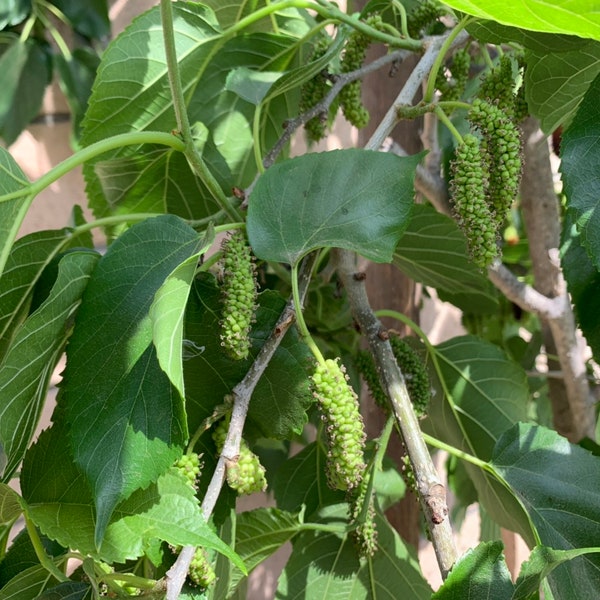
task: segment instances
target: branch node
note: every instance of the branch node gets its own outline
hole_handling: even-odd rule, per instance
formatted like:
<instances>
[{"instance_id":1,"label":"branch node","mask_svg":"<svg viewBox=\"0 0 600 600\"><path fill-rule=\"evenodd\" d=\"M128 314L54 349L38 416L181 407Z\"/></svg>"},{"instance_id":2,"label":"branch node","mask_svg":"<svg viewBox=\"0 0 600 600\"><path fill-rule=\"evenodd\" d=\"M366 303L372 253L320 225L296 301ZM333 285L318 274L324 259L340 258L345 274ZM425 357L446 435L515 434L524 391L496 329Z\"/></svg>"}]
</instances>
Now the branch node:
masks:
<instances>
[{"instance_id":1,"label":"branch node","mask_svg":"<svg viewBox=\"0 0 600 600\"><path fill-rule=\"evenodd\" d=\"M448 515L448 509L446 501L444 486L436 483L430 487L425 496L424 500L429 512L429 516L432 522L437 525L442 523Z\"/></svg>"}]
</instances>

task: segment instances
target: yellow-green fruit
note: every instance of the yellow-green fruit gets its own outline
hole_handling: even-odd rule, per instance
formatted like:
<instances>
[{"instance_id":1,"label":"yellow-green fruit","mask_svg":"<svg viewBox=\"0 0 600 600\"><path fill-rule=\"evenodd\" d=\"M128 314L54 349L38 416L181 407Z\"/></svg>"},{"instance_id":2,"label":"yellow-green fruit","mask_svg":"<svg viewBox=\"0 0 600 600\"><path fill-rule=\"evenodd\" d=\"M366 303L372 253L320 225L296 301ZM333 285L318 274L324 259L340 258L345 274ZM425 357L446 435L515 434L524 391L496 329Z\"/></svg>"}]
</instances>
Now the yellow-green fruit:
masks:
<instances>
[{"instance_id":1,"label":"yellow-green fruit","mask_svg":"<svg viewBox=\"0 0 600 600\"><path fill-rule=\"evenodd\" d=\"M216 581L216 574L212 565L208 559L206 551L202 548L197 548L190 564L188 575L189 578L194 584L206 589Z\"/></svg>"},{"instance_id":2,"label":"yellow-green fruit","mask_svg":"<svg viewBox=\"0 0 600 600\"><path fill-rule=\"evenodd\" d=\"M365 467L364 452L365 432L357 395L349 384L344 370L336 360L329 359L318 364L312 377L312 389L325 426L328 447L327 464L327 477L330 486L335 489L352 490L360 484Z\"/></svg>"},{"instance_id":3,"label":"yellow-green fruit","mask_svg":"<svg viewBox=\"0 0 600 600\"><path fill-rule=\"evenodd\" d=\"M351 524L356 524L355 528L352 532L352 537L360 556L365 557L370 557L374 555L377 549L377 533L375 521L375 515L374 496L372 492L368 499L366 497L367 487L367 479L363 479L358 489L355 497L350 501L349 508L349 515ZM363 522L358 522L363 511L363 505L368 501L368 508Z\"/></svg>"},{"instance_id":4,"label":"yellow-green fruit","mask_svg":"<svg viewBox=\"0 0 600 600\"><path fill-rule=\"evenodd\" d=\"M195 488L197 479L200 473L201 468L200 457L197 453L190 453L182 456L174 465L175 469L184 476L191 487Z\"/></svg>"},{"instance_id":5,"label":"yellow-green fruit","mask_svg":"<svg viewBox=\"0 0 600 600\"><path fill-rule=\"evenodd\" d=\"M243 438L242 438L238 457L227 461L226 466L227 473L226 474L228 485L240 495L249 495L256 492L264 491L267 489L266 472L257 455L252 452ZM229 419L222 419L217 425L213 431L213 439L217 447L218 453L222 452L226 437L229 423Z\"/></svg>"},{"instance_id":6,"label":"yellow-green fruit","mask_svg":"<svg viewBox=\"0 0 600 600\"><path fill-rule=\"evenodd\" d=\"M222 315L220 323L221 333L221 344L228 355L235 359L240 360L248 357L251 345L250 332L255 315L257 294L255 266L252 254L244 233L240 230L236 230L233 234L224 241L222 246L223 258Z\"/></svg>"}]
</instances>

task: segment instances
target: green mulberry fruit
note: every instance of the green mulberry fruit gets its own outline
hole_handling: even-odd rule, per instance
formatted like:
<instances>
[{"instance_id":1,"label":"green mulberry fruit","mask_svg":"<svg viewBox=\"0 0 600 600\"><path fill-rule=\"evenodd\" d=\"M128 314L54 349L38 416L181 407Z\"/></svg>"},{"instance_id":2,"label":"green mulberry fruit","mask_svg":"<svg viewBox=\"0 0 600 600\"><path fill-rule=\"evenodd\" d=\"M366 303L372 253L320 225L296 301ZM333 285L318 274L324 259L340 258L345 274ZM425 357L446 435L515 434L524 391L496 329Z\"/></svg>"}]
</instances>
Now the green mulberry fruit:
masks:
<instances>
[{"instance_id":1,"label":"green mulberry fruit","mask_svg":"<svg viewBox=\"0 0 600 600\"><path fill-rule=\"evenodd\" d=\"M369 504L366 515L363 522L358 522L363 510L363 506L366 500L367 486L367 478L364 478L359 487L356 496L350 501L349 508L349 515L350 523L356 525L352 532L352 537L359 554L362 557L370 557L374 555L377 549L377 533L375 521L376 512L374 502L374 495L372 492L368 500Z\"/></svg>"},{"instance_id":2,"label":"green mulberry fruit","mask_svg":"<svg viewBox=\"0 0 600 600\"><path fill-rule=\"evenodd\" d=\"M369 122L369 113L362 103L362 81L358 79L349 83L340 91L339 98L344 116L348 122L358 128L364 128ZM370 38L361 32L355 31L350 34L345 47L341 63L341 73L348 73L359 69L364 62L367 50L371 42ZM366 19L366 23L377 30L383 26L383 21L380 15L371 15Z\"/></svg>"},{"instance_id":3,"label":"green mulberry fruit","mask_svg":"<svg viewBox=\"0 0 600 600\"><path fill-rule=\"evenodd\" d=\"M511 57L505 53L500 59L497 65L491 68L486 74L480 86L478 94L479 99L496 104L499 109L503 112L505 117L513 118L515 113L515 103L516 97L514 91L515 82L514 82Z\"/></svg>"},{"instance_id":4,"label":"green mulberry fruit","mask_svg":"<svg viewBox=\"0 0 600 600\"><path fill-rule=\"evenodd\" d=\"M318 364L312 377L312 388L324 425L328 444L327 465L328 484L334 489L352 490L360 484L365 467L364 458L364 450L365 436L363 420L359 410L359 404L357 395L348 383L344 368L335 360L328 359Z\"/></svg>"},{"instance_id":5,"label":"green mulberry fruit","mask_svg":"<svg viewBox=\"0 0 600 600\"><path fill-rule=\"evenodd\" d=\"M507 117L501 109L495 104L476 99L473 103L468 115L469 121L481 132L483 139L482 151L487 155L488 189L488 201L495 216L496 230L500 230L510 209L518 194L522 169L521 154L521 139L519 130L511 118Z\"/></svg>"},{"instance_id":6,"label":"green mulberry fruit","mask_svg":"<svg viewBox=\"0 0 600 600\"><path fill-rule=\"evenodd\" d=\"M389 340L393 352L404 378L407 390L417 417L422 418L426 416L431 393L431 388L428 373L418 354L406 340L393 335ZM373 398L379 406L387 410L389 409L387 396L381 387L373 358L369 351L361 351L357 358L356 364L368 387Z\"/></svg>"},{"instance_id":7,"label":"green mulberry fruit","mask_svg":"<svg viewBox=\"0 0 600 600\"><path fill-rule=\"evenodd\" d=\"M244 233L240 230L236 230L222 244L223 255L222 316L220 323L221 333L221 344L228 355L237 360L248 358L251 345L250 332L255 316L257 292L255 266L252 254Z\"/></svg>"},{"instance_id":8,"label":"green mulberry fruit","mask_svg":"<svg viewBox=\"0 0 600 600\"><path fill-rule=\"evenodd\" d=\"M185 477L190 486L195 489L197 479L200 473L202 466L200 460L200 456L196 453L188 453L190 454L185 454L174 464L174 468Z\"/></svg>"},{"instance_id":9,"label":"green mulberry fruit","mask_svg":"<svg viewBox=\"0 0 600 600\"><path fill-rule=\"evenodd\" d=\"M445 11L440 3L435 0L422 0L408 15L408 20L407 27L408 33L411 38L419 37L422 31L427 31Z\"/></svg>"},{"instance_id":10,"label":"green mulberry fruit","mask_svg":"<svg viewBox=\"0 0 600 600\"><path fill-rule=\"evenodd\" d=\"M311 79L307 81L302 85L300 93L300 111L303 113L314 107L323 100L329 89L329 84L325 71L320 71ZM313 142L317 142L326 136L328 113L323 113L314 117L305 123L304 127L309 141ZM330 44L330 40L322 36L316 43L309 62L315 62L325 55Z\"/></svg>"},{"instance_id":11,"label":"green mulberry fruit","mask_svg":"<svg viewBox=\"0 0 600 600\"><path fill-rule=\"evenodd\" d=\"M470 55L467 48L456 50L450 65L451 80L447 79L442 70L438 71L436 82L436 86L442 95L442 100L447 101L459 100L464 91L469 77L470 61Z\"/></svg>"},{"instance_id":12,"label":"green mulberry fruit","mask_svg":"<svg viewBox=\"0 0 600 600\"><path fill-rule=\"evenodd\" d=\"M453 208L459 225L464 232L467 239L469 251L474 264L483 269L487 267L498 254L497 239L497 231L494 218L487 201L486 195L488 183L485 174L485 164L478 137L468 134L463 137L463 141L457 148L451 166L453 174L451 189Z\"/></svg>"},{"instance_id":13,"label":"green mulberry fruit","mask_svg":"<svg viewBox=\"0 0 600 600\"><path fill-rule=\"evenodd\" d=\"M209 588L216 580L216 574L212 565L204 548L197 548L190 564L188 572L188 577L192 583L203 588Z\"/></svg>"},{"instance_id":14,"label":"green mulberry fruit","mask_svg":"<svg viewBox=\"0 0 600 600\"><path fill-rule=\"evenodd\" d=\"M249 495L256 492L266 491L267 487L267 483L265 475L265 469L260 463L258 456L251 451L244 439L242 439L238 456L232 460L228 460L226 466L226 475L228 485L240 495ZM226 418L221 420L216 426L212 435L219 453L222 451L225 441L230 420Z\"/></svg>"}]
</instances>

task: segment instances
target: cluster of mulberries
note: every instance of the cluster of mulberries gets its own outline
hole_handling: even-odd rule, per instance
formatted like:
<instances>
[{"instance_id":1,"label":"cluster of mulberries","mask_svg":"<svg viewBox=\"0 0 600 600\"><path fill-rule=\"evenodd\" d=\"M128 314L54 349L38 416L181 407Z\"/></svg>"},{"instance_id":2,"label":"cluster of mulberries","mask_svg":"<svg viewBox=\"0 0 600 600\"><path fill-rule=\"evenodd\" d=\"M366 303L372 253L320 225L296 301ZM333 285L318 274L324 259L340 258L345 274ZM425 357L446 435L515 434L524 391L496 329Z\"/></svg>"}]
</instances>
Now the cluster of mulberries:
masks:
<instances>
[{"instance_id":1,"label":"cluster of mulberries","mask_svg":"<svg viewBox=\"0 0 600 600\"><path fill-rule=\"evenodd\" d=\"M456 51L448 68L452 77L448 80L442 70L438 71L436 82L436 87L442 95L442 100L447 101L451 101L458 100L464 92L468 80L471 61L470 55L468 49L464 48Z\"/></svg>"},{"instance_id":2,"label":"cluster of mulberries","mask_svg":"<svg viewBox=\"0 0 600 600\"><path fill-rule=\"evenodd\" d=\"M251 451L244 439L242 439L240 447L239 454L235 459L227 461L226 467L227 471L227 482L230 488L234 490L240 495L249 495L256 492L265 491L267 487L267 483L265 475L265 469L261 464L258 456ZM219 453L222 451L227 434L229 419L221 419L214 429L212 435Z\"/></svg>"},{"instance_id":3,"label":"cluster of mulberries","mask_svg":"<svg viewBox=\"0 0 600 600\"><path fill-rule=\"evenodd\" d=\"M349 384L344 368L335 360L328 359L318 364L312 377L312 390L324 423L328 443L327 466L328 483L333 489L354 490L360 484L365 467L364 454L365 433L357 395Z\"/></svg>"},{"instance_id":4,"label":"cluster of mulberries","mask_svg":"<svg viewBox=\"0 0 600 600\"><path fill-rule=\"evenodd\" d=\"M188 453L190 454L185 454L174 464L174 468L181 474L184 476L191 487L196 488L196 482L199 476L202 466L199 455L196 453Z\"/></svg>"},{"instance_id":5,"label":"cluster of mulberries","mask_svg":"<svg viewBox=\"0 0 600 600\"><path fill-rule=\"evenodd\" d=\"M515 103L516 96L514 92L514 82L511 57L505 53L500 59L497 65L487 71L481 83L478 93L480 99L495 103L505 114L511 117L514 115Z\"/></svg>"},{"instance_id":6,"label":"cluster of mulberries","mask_svg":"<svg viewBox=\"0 0 600 600\"><path fill-rule=\"evenodd\" d=\"M366 126L369 120L369 114L362 102L362 81L358 79L345 85L338 96L344 116L348 122L358 128L362 128ZM367 49L371 41L369 37L357 31L353 31L348 38L341 61L341 73L348 73L359 69L364 61ZM381 29L383 21L380 15L371 15L366 19L366 23L376 29Z\"/></svg>"},{"instance_id":7,"label":"cluster of mulberries","mask_svg":"<svg viewBox=\"0 0 600 600\"><path fill-rule=\"evenodd\" d=\"M426 416L431 393L431 388L428 373L418 354L406 340L396 336L391 336L390 342L393 352L404 378L406 387L416 414L420 419ZM366 351L360 351L357 356L356 365L366 383L375 402L384 409L388 410L388 399L380 384L374 360L370 352Z\"/></svg>"},{"instance_id":8,"label":"cluster of mulberries","mask_svg":"<svg viewBox=\"0 0 600 600\"><path fill-rule=\"evenodd\" d=\"M408 15L407 31L410 37L415 38L419 37L422 31L427 31L445 12L441 4L435 0L422 0Z\"/></svg>"},{"instance_id":9,"label":"cluster of mulberries","mask_svg":"<svg viewBox=\"0 0 600 600\"><path fill-rule=\"evenodd\" d=\"M304 113L318 104L324 98L328 91L329 87L329 80L325 71L320 71L311 79L307 81L302 85L300 93L300 111ZM304 126L308 140L312 142L317 142L326 136L328 114L325 112L307 121ZM312 62L316 61L325 55L330 44L330 39L323 37L316 42L310 61Z\"/></svg>"},{"instance_id":10,"label":"cluster of mulberries","mask_svg":"<svg viewBox=\"0 0 600 600\"><path fill-rule=\"evenodd\" d=\"M377 549L377 533L375 521L375 515L374 494L371 492L369 500L366 499L367 489L367 478L364 478L359 487L355 496L349 503L349 517L350 523L356 525L352 532L352 537L359 554L362 557L370 557L374 555ZM359 522L366 500L369 504L364 522Z\"/></svg>"},{"instance_id":11,"label":"cluster of mulberries","mask_svg":"<svg viewBox=\"0 0 600 600\"><path fill-rule=\"evenodd\" d=\"M487 267L498 254L496 221L488 203L486 195L488 184L486 175L487 169L481 148L479 139L470 133L463 137L462 143L457 147L452 165L453 178L451 184L451 188L454 211L461 229L465 232L471 257L475 265L483 269Z\"/></svg>"},{"instance_id":12,"label":"cluster of mulberries","mask_svg":"<svg viewBox=\"0 0 600 600\"><path fill-rule=\"evenodd\" d=\"M188 572L188 577L192 583L203 588L209 588L216 580L216 574L205 550L201 547L196 549L195 553L190 564Z\"/></svg>"},{"instance_id":13,"label":"cluster of mulberries","mask_svg":"<svg viewBox=\"0 0 600 600\"><path fill-rule=\"evenodd\" d=\"M521 157L521 139L519 130L510 116L496 104L477 99L473 103L468 116L470 122L482 133L482 150L484 157L487 161L488 185L487 195L491 210L495 214L497 231L503 224L507 213L518 194L522 168Z\"/></svg>"},{"instance_id":14,"label":"cluster of mulberries","mask_svg":"<svg viewBox=\"0 0 600 600\"><path fill-rule=\"evenodd\" d=\"M228 355L237 360L247 359L251 347L250 332L255 316L257 292L256 276L254 259L244 233L240 230L235 230L223 243L222 247L223 255L222 314L220 323L221 333L221 344Z\"/></svg>"}]
</instances>

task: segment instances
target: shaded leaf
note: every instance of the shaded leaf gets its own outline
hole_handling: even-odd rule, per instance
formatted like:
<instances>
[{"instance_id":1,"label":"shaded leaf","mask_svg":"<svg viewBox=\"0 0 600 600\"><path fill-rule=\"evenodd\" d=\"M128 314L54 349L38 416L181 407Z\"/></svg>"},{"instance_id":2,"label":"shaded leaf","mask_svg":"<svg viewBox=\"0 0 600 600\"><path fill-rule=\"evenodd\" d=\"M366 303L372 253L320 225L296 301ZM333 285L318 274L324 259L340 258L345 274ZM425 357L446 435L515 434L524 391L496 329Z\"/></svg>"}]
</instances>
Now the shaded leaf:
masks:
<instances>
[{"instance_id":1,"label":"shaded leaf","mask_svg":"<svg viewBox=\"0 0 600 600\"><path fill-rule=\"evenodd\" d=\"M487 542L479 544L475 549L470 550L458 560L439 590L431 596L431 600L457 600L485 598L489 600L511 600L514 588L503 553L503 542Z\"/></svg>"},{"instance_id":2,"label":"shaded leaf","mask_svg":"<svg viewBox=\"0 0 600 600\"><path fill-rule=\"evenodd\" d=\"M581 244L581 237L573 221L573 211L567 211L563 226L561 245L561 263L579 325L591 349L596 360L600 360L600 316L596 308L596 299L600 294L600 273L594 265L585 249Z\"/></svg>"},{"instance_id":3,"label":"shaded leaf","mask_svg":"<svg viewBox=\"0 0 600 600\"><path fill-rule=\"evenodd\" d=\"M235 547L236 551L250 572L263 561L274 553L297 534L301 525L297 515L291 514L275 508L260 508L242 513L236 517L236 540ZM237 588L242 578L240 571L235 570L232 575L230 586L230 592Z\"/></svg>"},{"instance_id":4,"label":"shaded leaf","mask_svg":"<svg viewBox=\"0 0 600 600\"><path fill-rule=\"evenodd\" d=\"M46 87L50 81L51 75L51 69L49 49L45 43L33 38L29 38L25 41L19 40L11 45L0 57L0 88L3 92L0 96L0 133L7 145L11 145L27 125L39 112Z\"/></svg>"},{"instance_id":5,"label":"shaded leaf","mask_svg":"<svg viewBox=\"0 0 600 600\"><path fill-rule=\"evenodd\" d=\"M86 474L92 487L97 509L97 539L98 545L115 505L140 487L145 487L167 469L180 453L187 433L181 398L160 368L152 342L152 325L148 313L155 294L168 276L178 265L198 251L200 240L198 234L179 218L172 216L160 216L134 225L113 243L101 259L85 292L67 351L67 365L64 376L63 391L69 419L75 460Z\"/></svg>"},{"instance_id":6,"label":"shaded leaf","mask_svg":"<svg viewBox=\"0 0 600 600\"><path fill-rule=\"evenodd\" d=\"M267 95L272 86L283 74L279 72L265 71L257 71L244 67L239 67L231 71L227 77L225 89L234 93L244 100L255 105L259 105Z\"/></svg>"},{"instance_id":7,"label":"shaded leaf","mask_svg":"<svg viewBox=\"0 0 600 600\"><path fill-rule=\"evenodd\" d=\"M13 26L18 24L24 20L31 11L31 0L12 0L11 2L3 3L0 7L0 29L4 29L8 26Z\"/></svg>"},{"instance_id":8,"label":"shaded leaf","mask_svg":"<svg viewBox=\"0 0 600 600\"><path fill-rule=\"evenodd\" d=\"M52 4L58 7L67 17L74 29L79 33L89 38L96 39L104 38L110 36L110 22L108 12L108 5L107 0L80 0L74 3L69 0L52 0Z\"/></svg>"},{"instance_id":9,"label":"shaded leaf","mask_svg":"<svg viewBox=\"0 0 600 600\"><path fill-rule=\"evenodd\" d=\"M22 237L14 243L7 261L4 272L0 278L0 356L4 355L7 348L10 344L15 331L27 316L35 284L43 272L64 246L68 233L67 229L51 231L41 231Z\"/></svg>"},{"instance_id":10,"label":"shaded leaf","mask_svg":"<svg viewBox=\"0 0 600 600\"><path fill-rule=\"evenodd\" d=\"M562 137L561 146L561 172L564 185L564 192L567 197L567 205L576 224L580 237L580 243L586 250L596 270L600 270L600 187L600 174L597 167L600 161L600 73L596 78L586 94L573 121Z\"/></svg>"},{"instance_id":11,"label":"shaded leaf","mask_svg":"<svg viewBox=\"0 0 600 600\"><path fill-rule=\"evenodd\" d=\"M349 600L363 600L367 598L396 600L400 597L407 600L430 599L432 590L421 574L415 552L406 545L385 519L378 514L376 520L379 548L373 558L361 563L358 558L352 542L347 536L315 531L305 531L294 537L292 553L279 580L276 598L281 599L307 597L323 599L343 598ZM347 506L344 504L326 508L322 513L321 522L331 524L345 522Z\"/></svg>"},{"instance_id":12,"label":"shaded leaf","mask_svg":"<svg viewBox=\"0 0 600 600\"><path fill-rule=\"evenodd\" d=\"M324 247L338 247L354 251L376 262L390 262L394 248L408 224L413 201L413 180L416 167L422 156L400 157L389 154L356 149L350 149L305 155L282 162L270 168L259 179L250 197L247 224L248 237L255 254L262 259L296 264L301 258L312 250Z\"/></svg>"},{"instance_id":13,"label":"shaded leaf","mask_svg":"<svg viewBox=\"0 0 600 600\"><path fill-rule=\"evenodd\" d=\"M588 0L576 0L551 4L542 0L530 0L526 3L516 0L507 0L503 2L490 2L486 0L450 0L447 4L453 8L470 15L483 19L490 19L505 25L510 25L530 30L560 34L571 34L586 38L600 39L600 18L593 3Z\"/></svg>"},{"instance_id":14,"label":"shaded leaf","mask_svg":"<svg viewBox=\"0 0 600 600\"><path fill-rule=\"evenodd\" d=\"M260 294L258 300L259 306L250 335L252 343L249 359L237 361L229 358L221 346L219 334L220 304L220 292L212 276L203 274L195 283L186 314L185 337L191 347L199 350L184 361L184 371L189 423L192 430L211 414L215 406L222 403L224 398L244 376L267 338L271 333L285 305L285 301L276 292L268 291ZM310 360L310 352L293 327L289 329L253 392L246 425L246 434L250 431L254 437L262 436L277 439L284 439L295 433L301 432L306 422L306 411L313 401L309 388L306 368Z\"/></svg>"},{"instance_id":15,"label":"shaded leaf","mask_svg":"<svg viewBox=\"0 0 600 600\"><path fill-rule=\"evenodd\" d=\"M473 264L468 258L466 239L454 221L450 218L439 213L431 205L416 205L413 210L410 221L394 252L393 262L397 267L414 280L437 289L442 299L451 302L463 310L476 314L487 313L495 313L498 309L497 293L487 278Z\"/></svg>"},{"instance_id":16,"label":"shaded leaf","mask_svg":"<svg viewBox=\"0 0 600 600\"><path fill-rule=\"evenodd\" d=\"M57 580L49 573L45 567L38 565L27 568L11 579L0 591L0 600L37 600L42 592L46 589L57 584Z\"/></svg>"},{"instance_id":17,"label":"shaded leaf","mask_svg":"<svg viewBox=\"0 0 600 600\"><path fill-rule=\"evenodd\" d=\"M0 439L9 460L2 477L6 482L11 478L21 461L37 425L46 396L47 385L59 353L62 349L70 332L71 321L98 260L98 254L91 252L73 252L64 256L58 265L58 276L50 294L43 303L20 327L6 355L0 364Z\"/></svg>"},{"instance_id":18,"label":"shaded leaf","mask_svg":"<svg viewBox=\"0 0 600 600\"><path fill-rule=\"evenodd\" d=\"M571 444L555 432L545 428L522 423L514 426L501 437L495 448L491 464L506 480L528 512L543 545L559 550L595 547L600 537L600 518L596 509L600 502L600 478L596 476L600 471L600 459L579 447ZM572 560L555 568L548 576L549 584L555 596L562 599L594 598L600 588L600 554L589 554Z\"/></svg>"},{"instance_id":19,"label":"shaded leaf","mask_svg":"<svg viewBox=\"0 0 600 600\"><path fill-rule=\"evenodd\" d=\"M175 268L168 276L155 295L149 313L153 325L152 334L154 344L156 348L159 364L179 393L185 399L183 369L183 337L184 317L191 286L194 278L200 257L210 246L214 240L214 231L212 227L206 234L200 250Z\"/></svg>"},{"instance_id":20,"label":"shaded leaf","mask_svg":"<svg viewBox=\"0 0 600 600\"><path fill-rule=\"evenodd\" d=\"M600 553L600 548L579 548L572 550L557 550L544 546L536 546L532 551L528 560L524 562L515 585L515 592L511 600L527 600L532 597L537 593L543 581L553 569L565 562L582 555L590 553Z\"/></svg>"},{"instance_id":21,"label":"shaded leaf","mask_svg":"<svg viewBox=\"0 0 600 600\"><path fill-rule=\"evenodd\" d=\"M38 600L83 600L89 597L91 600L93 589L89 583L69 581L70 582L63 582L58 585L44 591L38 598Z\"/></svg>"},{"instance_id":22,"label":"shaded leaf","mask_svg":"<svg viewBox=\"0 0 600 600\"><path fill-rule=\"evenodd\" d=\"M444 342L435 348L437 368L436 374L442 381L438 385L439 398L435 396L430 403L427 424L438 438L484 460L489 460L495 444L502 434L516 423L527 419L527 409L529 393L525 372L519 365L508 359L502 350L496 346L472 336L461 336ZM513 495L501 483L471 464L465 464L486 510L503 526L519 532L529 542L533 541L529 519Z\"/></svg>"}]
</instances>

